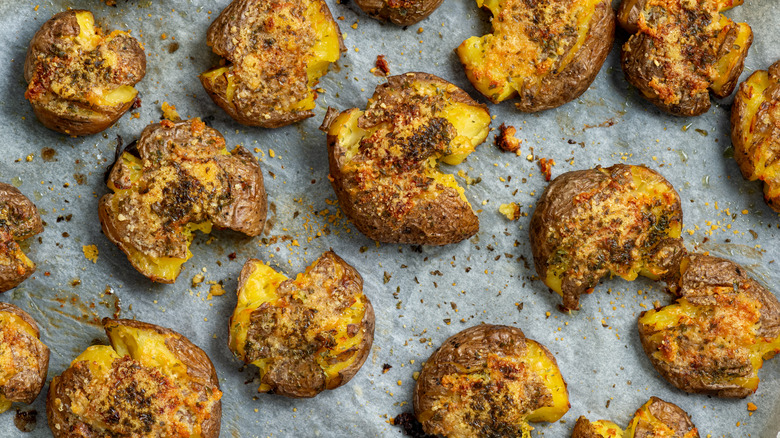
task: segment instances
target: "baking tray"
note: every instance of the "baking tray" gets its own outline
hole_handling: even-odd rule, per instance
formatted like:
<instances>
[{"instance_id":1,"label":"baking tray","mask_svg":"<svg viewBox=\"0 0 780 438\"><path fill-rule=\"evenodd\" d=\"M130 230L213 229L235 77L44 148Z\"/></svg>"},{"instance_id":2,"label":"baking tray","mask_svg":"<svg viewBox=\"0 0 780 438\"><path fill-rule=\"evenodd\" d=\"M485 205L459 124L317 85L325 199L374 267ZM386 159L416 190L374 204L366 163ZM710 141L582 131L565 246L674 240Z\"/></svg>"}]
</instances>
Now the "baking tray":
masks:
<instances>
[{"instance_id":1,"label":"baking tray","mask_svg":"<svg viewBox=\"0 0 780 438\"><path fill-rule=\"evenodd\" d=\"M468 82L453 51L465 38L489 32L488 14L477 9L473 0L448 0L428 19L407 29L375 22L349 2L327 1L342 30L348 50L322 81L315 118L272 131L238 125L211 102L195 76L218 61L205 44L205 29L229 1L119 0L115 8L96 0L2 1L0 5L2 44L0 48L0 124L3 128L0 180L16 185L38 205L46 230L29 244L28 254L39 264L35 275L0 299L23 307L40 323L43 341L52 348L49 377L57 375L88 345L107 341L97 321L108 316L135 318L175 329L204 349L215 363L224 393L222 431L224 437L401 436L390 418L410 410L415 373L446 337L481 322L516 326L554 352L568 385L572 407L560 422L535 424L534 436L568 437L578 416L610 419L623 426L650 396L658 396L688 410L703 436L776 437L780 428L780 359L766 362L757 393L744 400L725 400L679 392L659 377L643 354L635 326L639 312L670 300L659 285L644 279L631 283L609 279L582 300L582 311L567 315L556 310L561 299L535 278L527 232L530 215L511 222L498 213L499 205L516 201L528 215L546 184L536 162L541 157L554 159L553 177L567 171L617 163L646 164L669 178L683 199L685 240L689 248L733 259L778 293L778 216L763 203L760 183L744 182L733 159L729 137L730 98L715 103L709 112L698 118L677 118L662 114L627 85L620 68L617 44L590 90L562 108L535 114L519 114L510 103L489 105L495 129L503 122L517 127L523 154L500 153L490 138L460 166L442 168L472 179L465 192L481 219L480 233L468 241L444 247L377 244L361 235L342 215L329 182L325 136L317 129L327 107L362 107L382 78L370 74L377 55L385 55L392 74L418 70L438 74L484 101ZM227 231L197 236L192 248L194 253L175 285L153 284L131 268L125 256L101 234L97 216L98 199L105 193L104 172L113 161L118 135L128 144L148 123L159 120L162 101L176 105L183 117L203 117L224 134L229 145L243 144L261 160L270 204L267 233L253 240ZM227 347L227 322L235 303L236 280L244 260L257 256L292 277L330 247L359 270L376 311L376 337L367 363L348 385L304 401L257 393L256 371L233 358ZM37 121L24 97L23 60L32 35L49 17L68 8L92 9L100 25L129 30L145 45L148 61L147 77L138 85L143 105L102 134L74 139L46 130ZM727 12L731 18L751 24L756 35L742 78L780 58L780 20L774 0L757 0ZM16 430L13 411L0 415L0 436L48 437L43 393L29 409L37 411L37 425L31 434ZM210 282L221 285L227 294L209 297ZM100 252L94 263L83 254L91 244ZM190 279L201 272L207 281L194 287ZM751 414L746 408L749 401L759 408ZM618 30L618 45L627 37Z\"/></svg>"}]
</instances>

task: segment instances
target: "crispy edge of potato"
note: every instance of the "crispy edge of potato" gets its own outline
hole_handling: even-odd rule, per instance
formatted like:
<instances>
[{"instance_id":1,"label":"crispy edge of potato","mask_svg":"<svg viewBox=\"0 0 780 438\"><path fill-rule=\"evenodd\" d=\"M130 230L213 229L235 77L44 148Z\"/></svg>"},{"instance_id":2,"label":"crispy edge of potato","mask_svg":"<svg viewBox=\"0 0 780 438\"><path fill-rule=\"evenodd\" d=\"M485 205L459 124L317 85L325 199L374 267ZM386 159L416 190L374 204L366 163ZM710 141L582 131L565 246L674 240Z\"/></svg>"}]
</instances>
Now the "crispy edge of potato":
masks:
<instances>
[{"instance_id":1,"label":"crispy edge of potato","mask_svg":"<svg viewBox=\"0 0 780 438\"><path fill-rule=\"evenodd\" d=\"M333 124L338 117L359 109L353 108L340 112L330 107L320 128L327 133L327 143L331 183L339 201L339 205L358 230L369 238L378 242L435 245L445 245L459 242L476 234L479 229L479 220L469 203L465 205L458 190L448 187L441 192L434 203L427 203L415 209L408 215L409 219L404 222L407 226L396 229L389 227L386 220L375 216L370 209L356 204L350 195L345 184L346 176L341 170L345 163L345 149L339 142L338 136L330 132L338 127ZM450 91L450 101L481 109L489 113L487 106L476 101L462 89L439 77L428 73L418 72L409 72L399 75L388 77L386 83L377 86L372 100L380 99L390 89L401 89L411 82L445 85L453 85ZM439 220L430 221L431 205L435 206Z\"/></svg>"},{"instance_id":2,"label":"crispy edge of potato","mask_svg":"<svg viewBox=\"0 0 780 438\"><path fill-rule=\"evenodd\" d=\"M302 387L298 390L286 391L280 391L274 384L271 389L274 394L295 398L312 398L324 390L332 390L347 384L358 372L364 364L373 344L375 328L375 312L370 299L363 290L363 279L358 271L334 252L332 249L322 254L311 266L315 264L324 257L329 257L336 263L340 264L345 270L350 272L360 283L359 287L365 299L364 306L364 314L360 324L364 329L364 335L360 343L360 347L352 363L343 369L338 371L337 375L326 386L319 390L309 387ZM269 266L259 259L249 259L244 265L239 275L236 295L240 296L242 290L247 287L247 283L254 272L257 265ZM229 318L228 343L228 348L238 357L246 363L249 363L234 350L233 346L238 342L235 331L232 329L238 304ZM289 278L275 270L273 271L286 279L281 282L296 280Z\"/></svg>"},{"instance_id":3,"label":"crispy edge of potato","mask_svg":"<svg viewBox=\"0 0 780 438\"><path fill-rule=\"evenodd\" d=\"M408 26L419 22L423 20L433 13L441 4L444 0L405 0L402 7L394 7L390 5L388 0L355 0L355 3L368 15L378 20L391 22L396 25L401 26Z\"/></svg>"},{"instance_id":4,"label":"crispy edge of potato","mask_svg":"<svg viewBox=\"0 0 780 438\"><path fill-rule=\"evenodd\" d=\"M14 242L27 239L39 233L43 232L42 220L35 204L18 189L11 185L0 182L0 202L10 205L12 209L21 211L29 217L25 222L21 229L14 229L13 225L8 229ZM0 293L5 292L16 287L36 271L36 265L19 249L19 251L24 259L20 261L25 264L24 272L19 273L15 264L5 265L0 264ZM30 266L25 262L29 260Z\"/></svg>"},{"instance_id":5,"label":"crispy edge of potato","mask_svg":"<svg viewBox=\"0 0 780 438\"><path fill-rule=\"evenodd\" d=\"M35 320L24 310L10 303L0 302L0 312L5 312L18 316L24 322L30 326L38 343L33 342L37 349L31 353L38 358L38 369L34 370L25 370L10 379L15 380L19 376L20 381L9 381L0 388L1 393L0 398L4 397L9 401L30 404L36 399L46 382L50 355L50 350L40 339L40 330ZM13 395L10 397L6 396L10 391Z\"/></svg>"}]
</instances>

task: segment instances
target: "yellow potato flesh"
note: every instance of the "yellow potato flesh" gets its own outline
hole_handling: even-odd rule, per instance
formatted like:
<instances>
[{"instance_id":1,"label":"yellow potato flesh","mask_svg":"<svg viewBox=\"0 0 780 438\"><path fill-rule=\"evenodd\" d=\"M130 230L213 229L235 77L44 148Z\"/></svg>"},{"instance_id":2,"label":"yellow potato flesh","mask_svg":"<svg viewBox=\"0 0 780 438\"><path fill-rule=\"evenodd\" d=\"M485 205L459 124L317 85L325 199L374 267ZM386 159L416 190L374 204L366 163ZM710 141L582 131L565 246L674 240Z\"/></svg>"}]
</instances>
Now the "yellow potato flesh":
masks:
<instances>
[{"instance_id":1,"label":"yellow potato flesh","mask_svg":"<svg viewBox=\"0 0 780 438\"><path fill-rule=\"evenodd\" d=\"M712 90L721 94L730 76L730 73L739 61L742 53L747 49L752 32L750 26L744 23L737 23L739 30L736 40L733 44L732 49L724 56L718 60L715 66L717 74L717 78L711 85ZM724 16L721 16L720 24L724 27L734 22ZM725 34L721 37L725 37Z\"/></svg>"},{"instance_id":2,"label":"yellow potato flesh","mask_svg":"<svg viewBox=\"0 0 780 438\"><path fill-rule=\"evenodd\" d=\"M565 383L558 367L545 353L544 349L536 342L532 340L526 340L527 346L527 351L523 359L524 364L529 368L531 373L541 377L545 387L552 393L552 406L548 406L542 407L532 412L527 416L527 420L531 422L556 422L568 411L570 406Z\"/></svg>"},{"instance_id":3,"label":"yellow potato flesh","mask_svg":"<svg viewBox=\"0 0 780 438\"><path fill-rule=\"evenodd\" d=\"M767 198L774 198L780 195L780 185L778 179L780 175L780 162L776 161L771 138L757 138L754 134L753 125L757 123L756 116L761 106L766 100L764 93L771 83L768 73L762 70L751 75L745 83L748 91L745 114L741 121L742 142L754 167L754 171L749 179L752 181L760 179L766 183L765 192Z\"/></svg>"},{"instance_id":4,"label":"yellow potato flesh","mask_svg":"<svg viewBox=\"0 0 780 438\"><path fill-rule=\"evenodd\" d=\"M650 400L637 411L625 432L626 438L634 438L637 428L641 421L645 428L651 428L654 437L677 437L675 430L653 415L650 411L650 406L653 400ZM700 436L695 428L679 438L692 438Z\"/></svg>"},{"instance_id":5,"label":"yellow potato flesh","mask_svg":"<svg viewBox=\"0 0 780 438\"><path fill-rule=\"evenodd\" d=\"M595 427L595 432L599 434L605 438L623 438L623 430L613 422L606 420L600 420L590 423ZM627 438L633 438L633 434L626 437Z\"/></svg>"},{"instance_id":6,"label":"yellow potato flesh","mask_svg":"<svg viewBox=\"0 0 780 438\"><path fill-rule=\"evenodd\" d=\"M30 324L14 313L8 312L0 312L0 330L4 330L7 327L13 330L20 330L35 338L39 337ZM15 365L13 355L0 345L0 385L5 385L14 375L20 371ZM0 413L7 411L13 403L0 393Z\"/></svg>"}]
</instances>

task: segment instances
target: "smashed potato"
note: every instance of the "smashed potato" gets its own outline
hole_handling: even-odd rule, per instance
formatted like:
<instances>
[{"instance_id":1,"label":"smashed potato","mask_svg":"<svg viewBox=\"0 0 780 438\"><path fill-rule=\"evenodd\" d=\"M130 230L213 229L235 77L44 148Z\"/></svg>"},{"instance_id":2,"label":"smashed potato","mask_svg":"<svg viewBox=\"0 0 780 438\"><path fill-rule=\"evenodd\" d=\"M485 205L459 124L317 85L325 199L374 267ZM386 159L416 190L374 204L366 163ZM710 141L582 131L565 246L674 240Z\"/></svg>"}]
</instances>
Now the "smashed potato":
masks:
<instances>
[{"instance_id":1,"label":"smashed potato","mask_svg":"<svg viewBox=\"0 0 780 438\"><path fill-rule=\"evenodd\" d=\"M529 438L532 427L527 422L555 422L569 410L568 392L554 356L542 345L525 337L521 330L513 327L482 324L464 330L448 339L424 364L414 389L414 412L426 433L451 438L483 438L507 436Z\"/></svg>"},{"instance_id":2,"label":"smashed potato","mask_svg":"<svg viewBox=\"0 0 780 438\"><path fill-rule=\"evenodd\" d=\"M492 14L492 33L481 37L472 37L463 42L456 50L471 83L492 102L497 103L518 95L517 109L526 112L535 112L560 106L576 98L584 92L594 80L611 49L614 38L615 16L610 0L555 0L530 2L521 0L477 0L477 6L489 9Z\"/></svg>"},{"instance_id":3,"label":"smashed potato","mask_svg":"<svg viewBox=\"0 0 780 438\"><path fill-rule=\"evenodd\" d=\"M679 116L696 116L708 111L711 105L709 91L719 98L729 96L733 91L744 66L744 60L752 43L753 35L750 26L744 23L736 23L719 13L742 3L742 0L700 0L696 1L676 0L623 0L618 11L618 21L624 29L633 34L623 46L621 60L623 70L629 83L638 88L643 96L665 112Z\"/></svg>"},{"instance_id":4,"label":"smashed potato","mask_svg":"<svg viewBox=\"0 0 780 438\"><path fill-rule=\"evenodd\" d=\"M92 13L85 10L71 10L53 15L32 38L25 62L24 76L28 84L25 96L30 102L37 117L46 128L73 136L93 134L105 130L119 119L134 104L138 92L133 86L144 78L146 67L145 53L137 40L124 31L112 31L106 35L95 25Z\"/></svg>"},{"instance_id":5,"label":"smashed potato","mask_svg":"<svg viewBox=\"0 0 780 438\"><path fill-rule=\"evenodd\" d=\"M105 318L103 324L111 345L96 345L88 348L71 362L70 367L51 381L46 406L49 426L55 438L90 437L135 437L218 438L221 421L221 393L214 365L204 352L179 333L152 324L131 320L112 320Z\"/></svg>"},{"instance_id":6,"label":"smashed potato","mask_svg":"<svg viewBox=\"0 0 780 438\"><path fill-rule=\"evenodd\" d=\"M254 237L262 232L266 216L266 195L261 171L256 159L248 150L239 145L230 153L221 134L197 119L173 123L167 120L147 126L142 133L135 148L129 148L120 155L110 172L107 184L114 193L105 194L99 203L99 215L104 234L126 254L131 263L140 273L157 282L173 283L179 274L182 266L192 256L189 247L196 229L208 234L213 227L231 229Z\"/></svg>"},{"instance_id":7,"label":"smashed potato","mask_svg":"<svg viewBox=\"0 0 780 438\"><path fill-rule=\"evenodd\" d=\"M11 406L13 402L32 403L37 397L46 382L49 360L49 348L41 342L39 329L34 319L27 313L15 305L0 302L0 413L7 411Z\"/></svg>"},{"instance_id":8,"label":"smashed potato","mask_svg":"<svg viewBox=\"0 0 780 438\"><path fill-rule=\"evenodd\" d=\"M692 255L681 262L679 281L670 288L680 297L675 303L661 308L643 312L638 321L639 334L645 352L656 370L673 385L687 392L706 393L722 397L745 397L756 391L759 381L757 373L765 360L780 352L780 304L775 296L747 274L744 268L728 260L704 255Z\"/></svg>"},{"instance_id":9,"label":"smashed potato","mask_svg":"<svg viewBox=\"0 0 780 438\"><path fill-rule=\"evenodd\" d=\"M334 253L329 250L293 280L275 271L260 260L250 259L239 274L238 302L230 321L229 346L235 355L260 369L260 392L270 392L291 397L313 397L324 390L334 389L347 383L359 370L368 356L374 337L374 312L371 303L362 290L363 280L357 271Z\"/></svg>"},{"instance_id":10,"label":"smashed potato","mask_svg":"<svg viewBox=\"0 0 780 438\"><path fill-rule=\"evenodd\" d=\"M16 188L8 184L0 183L0 294L17 286L34 272L36 268L35 263L26 256L18 243L43 231L42 221L36 206Z\"/></svg>"},{"instance_id":11,"label":"smashed potato","mask_svg":"<svg viewBox=\"0 0 780 438\"><path fill-rule=\"evenodd\" d=\"M454 176L440 172L437 165L439 160L452 165L459 164L487 137L491 118L487 108L473 100L460 88L433 75L422 73L409 73L390 77L386 84L378 86L365 111L354 108L339 113L330 109L321 128L327 132L331 180L342 209L360 231L370 238L382 242L439 245L458 242L475 234L479 228L479 221Z\"/></svg>"},{"instance_id":12,"label":"smashed potato","mask_svg":"<svg viewBox=\"0 0 780 438\"><path fill-rule=\"evenodd\" d=\"M665 438L669 437L680 438L699 438L699 434L697 429L686 412L675 404L662 400L656 397L651 397L647 403L637 410L627 429L624 431L613 422L606 420L591 422L583 416L579 417L572 434L572 438Z\"/></svg>"},{"instance_id":13,"label":"smashed potato","mask_svg":"<svg viewBox=\"0 0 780 438\"><path fill-rule=\"evenodd\" d=\"M764 181L764 196L767 203L773 210L780 212L780 154L780 60L770 67L768 71L756 71L746 81L741 84L735 98L732 108L731 122L732 126L731 136L734 147L734 155L744 177L750 181L759 180Z\"/></svg>"},{"instance_id":14,"label":"smashed potato","mask_svg":"<svg viewBox=\"0 0 780 438\"><path fill-rule=\"evenodd\" d=\"M399 26L406 26L414 24L426 18L440 6L443 0L355 0L355 3L365 12L376 19L389 21Z\"/></svg>"},{"instance_id":15,"label":"smashed potato","mask_svg":"<svg viewBox=\"0 0 780 438\"><path fill-rule=\"evenodd\" d=\"M568 172L555 178L544 191L531 219L530 236L536 271L545 284L563 297L563 307L568 310L579 309L579 295L590 292L607 275L616 275L630 281L641 275L654 279L671 279L677 274L680 260L685 251L681 240L682 212L679 195L663 176L646 167L619 164L611 167Z\"/></svg>"},{"instance_id":16,"label":"smashed potato","mask_svg":"<svg viewBox=\"0 0 780 438\"><path fill-rule=\"evenodd\" d=\"M260 2L252 0L233 0L208 28L207 43L214 52L226 60L227 64L200 74L201 83L216 104L238 122L247 125L274 128L284 126L313 116L317 93L314 88L322 76L327 73L330 64L337 61L344 50L341 33L324 0L302 0L294 2L275 0Z\"/></svg>"}]
</instances>

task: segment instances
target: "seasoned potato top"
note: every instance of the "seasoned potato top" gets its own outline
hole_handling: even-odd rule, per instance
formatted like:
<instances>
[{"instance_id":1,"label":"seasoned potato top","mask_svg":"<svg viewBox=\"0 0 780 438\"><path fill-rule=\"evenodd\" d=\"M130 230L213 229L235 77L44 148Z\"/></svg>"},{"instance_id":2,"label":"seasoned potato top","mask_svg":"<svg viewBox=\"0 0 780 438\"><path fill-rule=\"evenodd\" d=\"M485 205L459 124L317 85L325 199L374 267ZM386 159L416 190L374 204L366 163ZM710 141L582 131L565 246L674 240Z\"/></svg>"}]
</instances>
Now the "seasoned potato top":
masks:
<instances>
[{"instance_id":1,"label":"seasoned potato top","mask_svg":"<svg viewBox=\"0 0 780 438\"><path fill-rule=\"evenodd\" d=\"M641 274L656 279L676 270L674 257L682 247L680 238L682 217L679 195L659 173L642 166L616 165L612 167L570 172L557 177L545 191L533 215L531 225L532 245L537 271L546 285L564 297L564 307L576 310L579 306L579 295L596 286L603 277L609 274L632 280Z\"/></svg>"},{"instance_id":2,"label":"seasoned potato top","mask_svg":"<svg viewBox=\"0 0 780 438\"><path fill-rule=\"evenodd\" d=\"M575 1L571 0L532 1L524 0L477 0L478 6L488 8L493 16L492 22L493 32L482 37L473 37L467 40L459 47L458 52L470 78L477 88L494 103L500 102L527 88L535 86L547 75L561 72L574 58L580 47L585 43L596 7L602 0Z\"/></svg>"},{"instance_id":3,"label":"seasoned potato top","mask_svg":"<svg viewBox=\"0 0 780 438\"><path fill-rule=\"evenodd\" d=\"M674 304L658 309L644 312L638 322L646 352L651 355L657 368L677 386L684 382L683 388L692 392L714 392L729 396L745 396L753 392L758 384L757 371L765 358L780 352L780 305L774 295L746 274L743 268L729 261L708 256L694 255L682 262L682 275L676 290L681 298Z\"/></svg>"},{"instance_id":4,"label":"seasoned potato top","mask_svg":"<svg viewBox=\"0 0 780 438\"><path fill-rule=\"evenodd\" d=\"M23 401L29 403L35 398L43 385L39 379L45 379L45 370L43 378L39 376L39 370L47 368L48 364L48 348L40 341L37 327L33 326L8 305L4 304L0 310L0 412L7 411L13 401Z\"/></svg>"},{"instance_id":5,"label":"seasoned potato top","mask_svg":"<svg viewBox=\"0 0 780 438\"><path fill-rule=\"evenodd\" d=\"M486 438L504 436L529 437L531 428L527 421L557 421L569 408L566 386L554 359L546 348L532 340L527 340L519 329L503 326L480 325L463 331L448 339L426 362L418 379L414 397L415 413L426 433L448 437L475 437Z\"/></svg>"},{"instance_id":6,"label":"seasoned potato top","mask_svg":"<svg viewBox=\"0 0 780 438\"><path fill-rule=\"evenodd\" d=\"M295 397L311 397L325 389L332 389L342 384L341 372L351 366L361 366L373 338L373 312L368 299L362 292L362 279L357 271L329 250L294 280L286 278L258 260L250 260L242 271L238 294L238 303L231 320L230 347L242 359L259 367L261 375L260 392L274 392Z\"/></svg>"},{"instance_id":7,"label":"seasoned potato top","mask_svg":"<svg viewBox=\"0 0 780 438\"><path fill-rule=\"evenodd\" d=\"M25 66L25 78L29 84L25 97L31 101L57 106L64 110L70 105L86 107L115 106L124 104L135 98L137 91L132 87L145 76L145 55L137 41L126 32L114 31L107 35L103 34L100 28L95 27L92 13L84 10L72 10L57 14L44 24L32 41Z\"/></svg>"}]
</instances>

